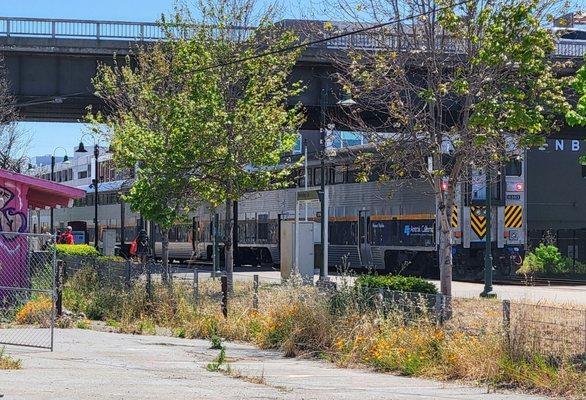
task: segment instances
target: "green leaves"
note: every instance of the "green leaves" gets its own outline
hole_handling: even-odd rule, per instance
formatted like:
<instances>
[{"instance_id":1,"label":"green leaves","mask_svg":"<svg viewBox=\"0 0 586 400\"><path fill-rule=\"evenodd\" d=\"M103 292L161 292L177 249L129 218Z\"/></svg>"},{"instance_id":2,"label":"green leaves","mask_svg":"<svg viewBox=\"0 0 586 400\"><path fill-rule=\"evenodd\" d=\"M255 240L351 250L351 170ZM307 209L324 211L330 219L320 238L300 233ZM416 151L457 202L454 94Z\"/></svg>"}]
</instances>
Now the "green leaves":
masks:
<instances>
[{"instance_id":1,"label":"green leaves","mask_svg":"<svg viewBox=\"0 0 586 400\"><path fill-rule=\"evenodd\" d=\"M298 41L295 35L263 20L259 29L234 38L235 21L245 17L247 10L240 9L241 16L228 12L233 6L231 2L207 3L202 9L202 21L214 20L215 24L200 24L188 35L177 33L171 25L163 26L171 40L139 49L134 64L127 58L124 65L101 66L94 81L97 93L109 104L112 112L106 117L101 115L89 116L91 125L106 124L113 133L111 142L115 153L114 160L119 167L132 168L139 165L135 181L125 199L133 209L166 229L184 218L190 210L203 201L215 206L227 199L235 200L248 191L271 187L281 175L271 172L282 154L292 149L303 115L300 106L289 107L286 100L301 93L301 84L287 82L300 51L287 51L230 65L233 60L249 58L261 52L281 49ZM196 26L184 20L185 15L178 15L173 20L174 25Z\"/></svg>"},{"instance_id":2,"label":"green leaves","mask_svg":"<svg viewBox=\"0 0 586 400\"><path fill-rule=\"evenodd\" d=\"M566 113L566 121L571 126L580 126L578 125L586 126L586 64L585 62L578 70L571 85L578 95L578 99L574 108ZM583 58L586 61L586 53Z\"/></svg>"}]
</instances>

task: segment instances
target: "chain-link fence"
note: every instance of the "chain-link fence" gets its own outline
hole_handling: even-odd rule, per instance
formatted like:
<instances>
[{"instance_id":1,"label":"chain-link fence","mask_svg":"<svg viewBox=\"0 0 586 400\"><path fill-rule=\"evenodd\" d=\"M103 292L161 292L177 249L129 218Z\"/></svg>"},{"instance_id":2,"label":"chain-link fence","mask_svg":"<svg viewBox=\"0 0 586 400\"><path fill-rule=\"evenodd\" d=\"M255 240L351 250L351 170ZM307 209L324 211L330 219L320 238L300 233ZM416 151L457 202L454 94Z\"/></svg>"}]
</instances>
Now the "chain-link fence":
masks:
<instances>
[{"instance_id":1,"label":"chain-link fence","mask_svg":"<svg viewBox=\"0 0 586 400\"><path fill-rule=\"evenodd\" d=\"M568 308L550 305L531 304L512 302L505 302L503 307L505 332L511 348L520 352L527 352L548 355L561 355L574 356L582 354L586 355L586 309Z\"/></svg>"},{"instance_id":2,"label":"chain-link fence","mask_svg":"<svg viewBox=\"0 0 586 400\"><path fill-rule=\"evenodd\" d=\"M56 263L54 242L51 235L0 232L0 344L53 349L53 330L55 322L55 271Z\"/></svg>"},{"instance_id":3,"label":"chain-link fence","mask_svg":"<svg viewBox=\"0 0 586 400\"><path fill-rule=\"evenodd\" d=\"M171 272L175 295L182 298L181 302L194 308L196 313L205 314L216 311L232 315L246 316L256 313L273 314L281 312L284 307L300 302L309 307L324 307L334 316L366 316L375 320L390 320L399 325L404 326L422 323L435 325L447 332L479 337L486 334L504 336L513 351L551 355L568 355L575 356L586 353L586 309L562 307L550 305L471 298L448 297L437 294L412 293L355 285L354 277L337 277L333 279L338 285L304 285L302 281L284 280L265 271L234 272L233 277L234 290L228 294L225 286L226 278L221 272L215 273L208 268L174 267ZM128 293L132 290L145 291L152 302L167 301L168 297L161 295L162 271L160 265L150 263L144 266L126 261L125 263L95 263L90 267L95 268L98 279L93 285L97 288L104 287L117 288ZM68 276L76 273L74 267L68 269ZM176 305L166 308L174 311Z\"/></svg>"}]
</instances>

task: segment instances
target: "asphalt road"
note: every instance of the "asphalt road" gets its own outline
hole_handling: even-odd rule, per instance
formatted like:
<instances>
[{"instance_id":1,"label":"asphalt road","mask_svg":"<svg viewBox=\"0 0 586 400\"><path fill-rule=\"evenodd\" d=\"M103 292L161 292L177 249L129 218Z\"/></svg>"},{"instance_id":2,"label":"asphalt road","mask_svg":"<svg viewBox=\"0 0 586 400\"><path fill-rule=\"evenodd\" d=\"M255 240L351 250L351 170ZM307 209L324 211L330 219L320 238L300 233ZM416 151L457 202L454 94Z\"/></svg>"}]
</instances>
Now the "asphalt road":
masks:
<instances>
[{"instance_id":1,"label":"asphalt road","mask_svg":"<svg viewBox=\"0 0 586 400\"><path fill-rule=\"evenodd\" d=\"M23 360L23 369L15 371L0 371L0 396L4 395L3 400L88 399L162 400L203 399L229 400L233 399L346 400L392 399L403 400L456 399L485 400L537 400L541 397L502 393L487 393L486 388L476 388L352 369L340 369L331 364L318 361L284 358L278 352L261 351L242 344L227 344L227 356L233 373L240 374L239 378L206 370L205 366L219 353L209 349L209 342L156 336L137 336L73 329L56 331L56 350L52 353L48 351L8 348L6 352Z\"/></svg>"}]
</instances>

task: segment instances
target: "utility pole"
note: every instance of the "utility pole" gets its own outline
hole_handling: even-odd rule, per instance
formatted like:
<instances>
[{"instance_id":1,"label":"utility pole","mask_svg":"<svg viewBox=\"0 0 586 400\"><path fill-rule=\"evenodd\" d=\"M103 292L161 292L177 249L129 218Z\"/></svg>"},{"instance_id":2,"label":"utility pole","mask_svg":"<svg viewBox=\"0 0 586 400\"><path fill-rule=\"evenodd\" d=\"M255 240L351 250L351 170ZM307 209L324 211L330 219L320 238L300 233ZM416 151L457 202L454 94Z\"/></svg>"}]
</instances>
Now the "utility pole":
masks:
<instances>
[{"instance_id":1,"label":"utility pole","mask_svg":"<svg viewBox=\"0 0 586 400\"><path fill-rule=\"evenodd\" d=\"M50 209L50 233L54 235L54 209L52 206ZM55 167L55 157L53 154L51 157L51 167L50 178L51 182L55 181L54 171Z\"/></svg>"},{"instance_id":2,"label":"utility pole","mask_svg":"<svg viewBox=\"0 0 586 400\"><path fill-rule=\"evenodd\" d=\"M99 151L99 147L97 143L94 146L95 170L95 177L93 181L94 189L94 198L95 196L94 203L94 246L97 251L98 249L98 237L99 233L98 220L98 207L99 203L98 196L99 168L98 161Z\"/></svg>"},{"instance_id":3,"label":"utility pole","mask_svg":"<svg viewBox=\"0 0 586 400\"><path fill-rule=\"evenodd\" d=\"M485 249L484 266L484 290L480 295L481 297L492 298L496 297L496 295L493 291L492 280L493 276L492 239L492 196L492 187L490 167L487 165L485 176L486 174L486 208L485 212L486 224Z\"/></svg>"},{"instance_id":4,"label":"utility pole","mask_svg":"<svg viewBox=\"0 0 586 400\"><path fill-rule=\"evenodd\" d=\"M328 259L326 228L326 198L325 194L326 188L325 158L326 154L326 118L327 96L327 90L322 88L320 98L320 141L321 174L320 201L321 211L320 215L322 254L322 262L320 266L320 273L319 280L327 280L328 278L326 273L327 269Z\"/></svg>"},{"instance_id":5,"label":"utility pole","mask_svg":"<svg viewBox=\"0 0 586 400\"><path fill-rule=\"evenodd\" d=\"M238 201L233 201L233 216L234 220L233 225L233 263L235 268L239 268L240 266L239 252L238 247L239 249L238 216Z\"/></svg>"}]
</instances>

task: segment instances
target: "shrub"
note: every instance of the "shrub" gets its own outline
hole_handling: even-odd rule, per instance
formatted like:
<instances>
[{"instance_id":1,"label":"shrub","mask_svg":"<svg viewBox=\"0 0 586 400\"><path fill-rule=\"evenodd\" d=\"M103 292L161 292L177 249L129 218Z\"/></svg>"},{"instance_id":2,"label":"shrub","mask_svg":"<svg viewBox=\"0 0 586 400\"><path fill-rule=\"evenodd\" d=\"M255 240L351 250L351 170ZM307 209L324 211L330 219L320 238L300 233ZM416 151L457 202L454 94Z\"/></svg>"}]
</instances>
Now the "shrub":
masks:
<instances>
[{"instance_id":1,"label":"shrub","mask_svg":"<svg viewBox=\"0 0 586 400\"><path fill-rule=\"evenodd\" d=\"M16 314L16 321L18 324L35 325L39 325L43 327L47 327L51 324L52 306L52 301L50 297L46 296L39 296L29 301L25 304L22 307Z\"/></svg>"},{"instance_id":2,"label":"shrub","mask_svg":"<svg viewBox=\"0 0 586 400\"><path fill-rule=\"evenodd\" d=\"M522 266L517 270L517 274L526 275L547 275L566 274L573 273L582 274L586 273L586 266L582 263L576 261L575 266L570 258L564 257L556 246L552 245L541 244L532 251L527 253Z\"/></svg>"},{"instance_id":3,"label":"shrub","mask_svg":"<svg viewBox=\"0 0 586 400\"><path fill-rule=\"evenodd\" d=\"M118 263L127 261L122 257L118 256L98 256L97 259L98 263L104 263L102 264L111 263Z\"/></svg>"},{"instance_id":4,"label":"shrub","mask_svg":"<svg viewBox=\"0 0 586 400\"><path fill-rule=\"evenodd\" d=\"M56 250L57 256L83 257L92 258L98 257L100 254L94 247L86 244L71 245L61 244L56 244Z\"/></svg>"},{"instance_id":5,"label":"shrub","mask_svg":"<svg viewBox=\"0 0 586 400\"><path fill-rule=\"evenodd\" d=\"M99 320L111 318L118 315L120 307L124 300L124 293L120 290L101 283L97 272L94 268L88 267L83 267L74 274L67 282L63 291L64 306L71 311L84 313L90 319Z\"/></svg>"},{"instance_id":6,"label":"shrub","mask_svg":"<svg viewBox=\"0 0 586 400\"><path fill-rule=\"evenodd\" d=\"M397 275L361 275L356 281L356 285L360 287L373 288L381 288L396 291L431 294L437 294L438 292L436 286L422 278L401 276Z\"/></svg>"}]
</instances>

